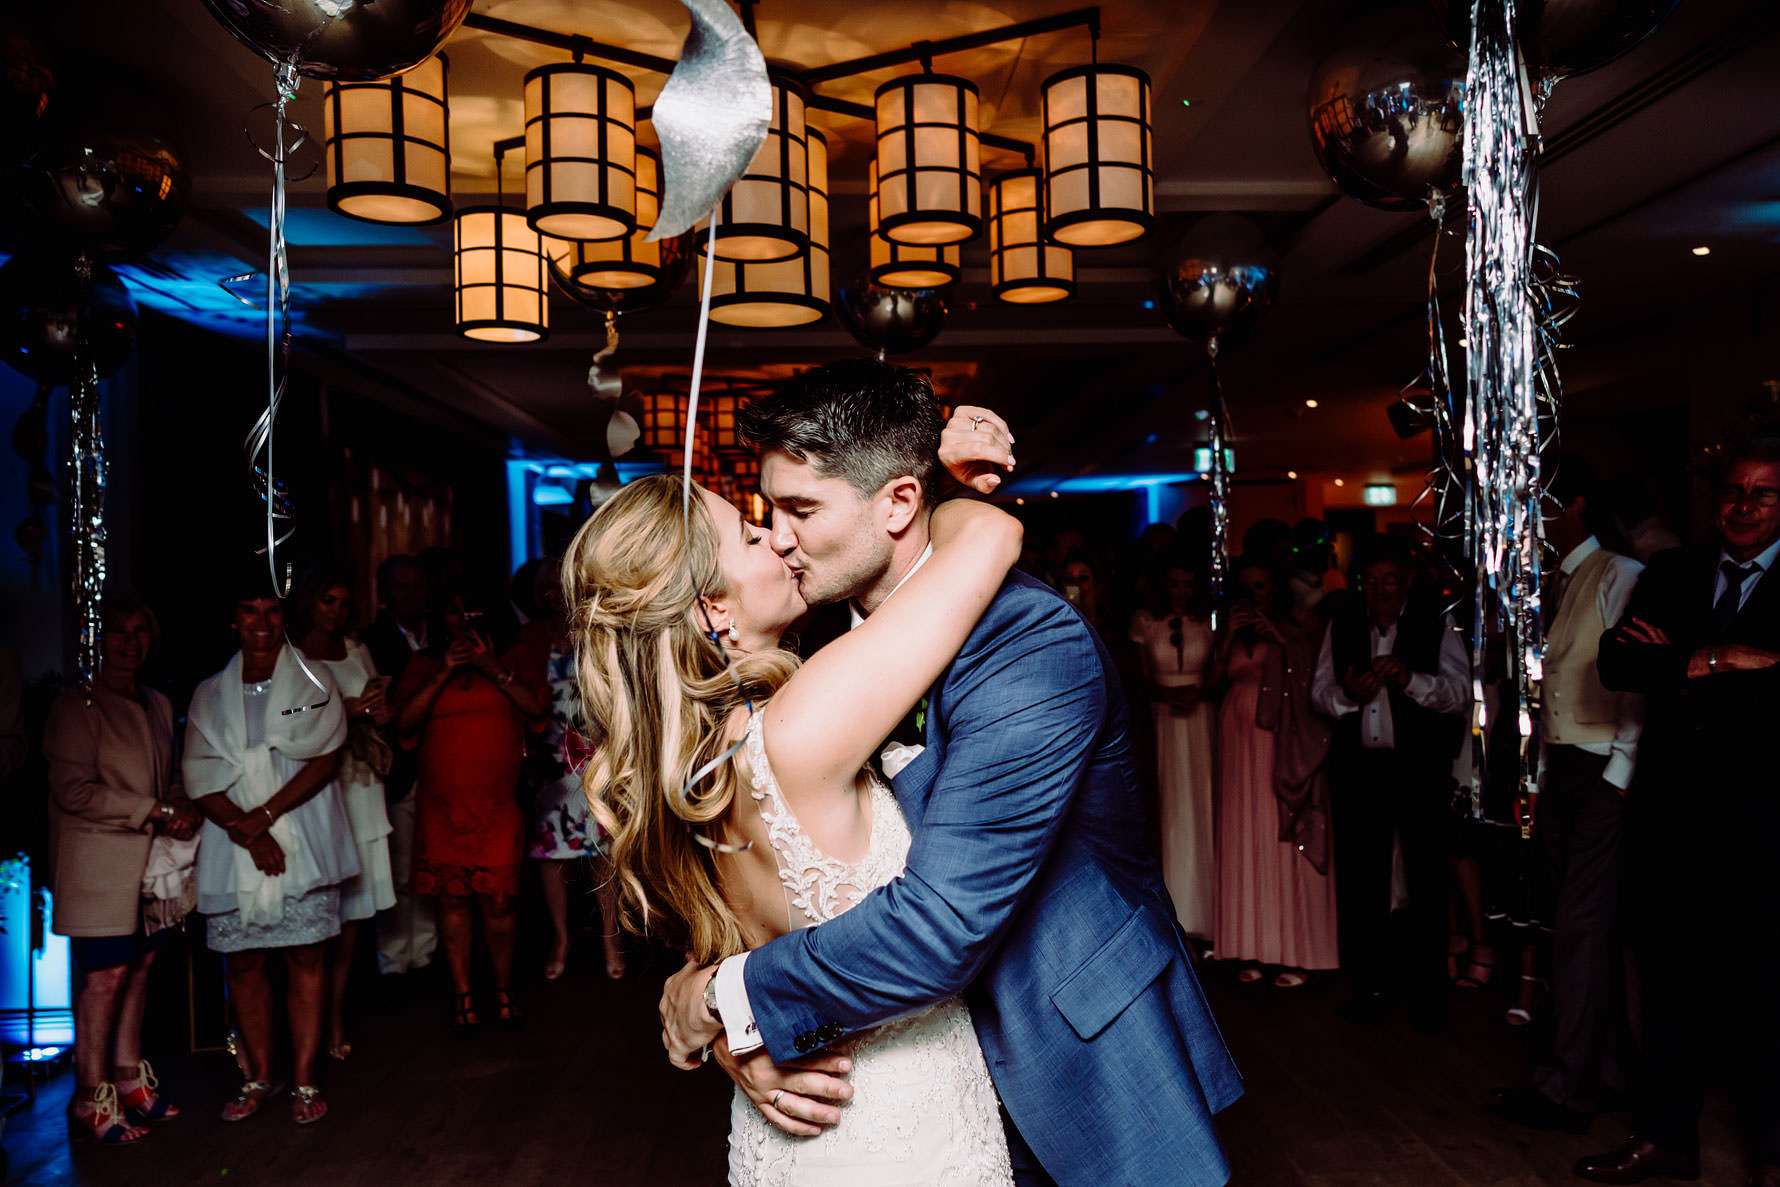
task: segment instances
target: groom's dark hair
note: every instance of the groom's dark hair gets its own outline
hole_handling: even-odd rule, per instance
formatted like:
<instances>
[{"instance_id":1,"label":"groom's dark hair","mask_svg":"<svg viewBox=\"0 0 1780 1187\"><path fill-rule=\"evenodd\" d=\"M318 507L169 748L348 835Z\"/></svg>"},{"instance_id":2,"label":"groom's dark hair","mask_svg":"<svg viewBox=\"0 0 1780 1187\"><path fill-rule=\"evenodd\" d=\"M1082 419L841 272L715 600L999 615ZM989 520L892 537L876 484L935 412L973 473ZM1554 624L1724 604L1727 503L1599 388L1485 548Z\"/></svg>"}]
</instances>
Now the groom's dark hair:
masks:
<instances>
[{"instance_id":1,"label":"groom's dark hair","mask_svg":"<svg viewBox=\"0 0 1780 1187\"><path fill-rule=\"evenodd\" d=\"M908 474L921 482L926 502L934 501L934 480L943 419L928 377L912 370L868 358L836 361L809 370L743 408L737 424L743 439L761 450L779 450L812 464L822 476L843 478L861 497L869 498L891 480Z\"/></svg>"}]
</instances>

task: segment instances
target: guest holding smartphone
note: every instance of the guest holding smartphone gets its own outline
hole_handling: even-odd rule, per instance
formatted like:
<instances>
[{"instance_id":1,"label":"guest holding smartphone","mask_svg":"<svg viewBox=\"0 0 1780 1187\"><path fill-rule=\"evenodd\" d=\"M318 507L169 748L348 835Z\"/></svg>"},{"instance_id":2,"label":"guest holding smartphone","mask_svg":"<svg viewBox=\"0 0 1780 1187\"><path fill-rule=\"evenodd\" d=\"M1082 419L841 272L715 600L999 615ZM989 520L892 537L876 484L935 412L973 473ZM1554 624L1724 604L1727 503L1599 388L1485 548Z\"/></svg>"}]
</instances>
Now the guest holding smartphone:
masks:
<instances>
[{"instance_id":1,"label":"guest holding smartphone","mask_svg":"<svg viewBox=\"0 0 1780 1187\"><path fill-rule=\"evenodd\" d=\"M340 887L341 930L330 945L328 1056L342 1062L352 1053L345 1034L344 1003L361 923L396 905L390 853L391 826L385 800L383 777L390 770L391 748L379 732L392 717L385 697L386 679L379 675L368 649L350 634L354 607L351 579L346 572L322 565L303 574L292 603L296 646L306 659L325 665L342 697L348 724L348 745L343 755L338 781L359 857L360 873Z\"/></svg>"},{"instance_id":2,"label":"guest holding smartphone","mask_svg":"<svg viewBox=\"0 0 1780 1187\"><path fill-rule=\"evenodd\" d=\"M412 657L392 697L397 728L405 746L418 746L420 762L414 892L439 896L441 935L454 986L453 1026L462 1034L481 1023L471 988L470 965L477 908L494 973L496 1021L512 1027L521 1018L510 994L518 890L523 857L524 818L517 797L528 725L550 711L550 701L542 661L536 648L508 647L500 656L482 627L482 604L459 587L441 591L442 624L430 634L441 643Z\"/></svg>"}]
</instances>

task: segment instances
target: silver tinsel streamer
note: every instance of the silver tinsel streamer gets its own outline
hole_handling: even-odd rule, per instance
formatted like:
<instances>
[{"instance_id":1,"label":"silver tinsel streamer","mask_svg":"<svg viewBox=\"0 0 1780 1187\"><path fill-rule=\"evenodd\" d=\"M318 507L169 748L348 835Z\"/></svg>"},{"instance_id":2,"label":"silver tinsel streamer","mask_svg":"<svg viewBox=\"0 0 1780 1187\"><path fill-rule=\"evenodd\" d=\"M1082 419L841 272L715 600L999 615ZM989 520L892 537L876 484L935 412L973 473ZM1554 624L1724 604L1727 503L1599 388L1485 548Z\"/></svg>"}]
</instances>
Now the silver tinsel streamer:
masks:
<instances>
[{"instance_id":1,"label":"silver tinsel streamer","mask_svg":"<svg viewBox=\"0 0 1780 1187\"><path fill-rule=\"evenodd\" d=\"M78 664L82 686L90 693L99 670L102 635L101 601L106 575L106 535L104 501L107 471L100 419L100 404L96 364L86 346L83 334L76 378L70 390L71 434L70 477L70 522L73 545L72 585L78 628ZM84 254L77 263L84 284L89 274L90 264Z\"/></svg>"},{"instance_id":2,"label":"silver tinsel streamer","mask_svg":"<svg viewBox=\"0 0 1780 1187\"><path fill-rule=\"evenodd\" d=\"M1209 416L1208 442L1210 450L1211 512L1210 569L1209 574L1212 611L1211 627L1218 629L1229 565L1228 553L1230 468L1227 454L1229 427L1218 368L1219 340L1214 336L1208 340L1206 348L1209 361L1212 395Z\"/></svg>"},{"instance_id":3,"label":"silver tinsel streamer","mask_svg":"<svg viewBox=\"0 0 1780 1187\"><path fill-rule=\"evenodd\" d=\"M301 85L294 59L279 63L275 72L277 97L273 104L273 140L271 149L255 146L274 166L274 180L268 224L269 234L266 305L267 405L246 437L245 450L254 487L265 506L265 541L257 550L266 556L274 588L288 593L290 581L290 565L281 572L275 549L291 537L291 512L288 493L276 480L274 469L274 429L287 382L291 347L289 274L285 235L287 162L308 136L305 129L287 119L286 107ZM287 129L296 134L287 144Z\"/></svg>"},{"instance_id":4,"label":"silver tinsel streamer","mask_svg":"<svg viewBox=\"0 0 1780 1187\"><path fill-rule=\"evenodd\" d=\"M1468 341L1468 379L1461 434L1468 475L1464 530L1475 571L1475 621L1472 652L1474 739L1480 743L1491 734L1484 692L1487 640L1501 638L1506 654L1503 705L1516 716L1520 797L1536 794L1535 776L1527 760L1542 664L1540 565L1545 549L1541 507L1539 358L1542 342L1532 289L1533 119L1517 59L1514 0L1473 0L1465 137L1464 180L1469 193L1465 330Z\"/></svg>"}]
</instances>

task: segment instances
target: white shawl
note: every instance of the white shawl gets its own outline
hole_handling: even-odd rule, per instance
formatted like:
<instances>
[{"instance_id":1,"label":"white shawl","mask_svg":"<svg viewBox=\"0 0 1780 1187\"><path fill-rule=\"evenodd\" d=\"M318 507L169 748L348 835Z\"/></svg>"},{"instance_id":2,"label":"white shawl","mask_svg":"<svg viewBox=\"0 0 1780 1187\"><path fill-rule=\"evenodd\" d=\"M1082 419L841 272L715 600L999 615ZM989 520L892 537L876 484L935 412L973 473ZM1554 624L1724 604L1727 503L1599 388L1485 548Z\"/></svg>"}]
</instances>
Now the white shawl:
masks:
<instances>
[{"instance_id":1,"label":"white shawl","mask_svg":"<svg viewBox=\"0 0 1780 1187\"><path fill-rule=\"evenodd\" d=\"M305 668L287 643L279 653L266 702L263 744L247 747L242 662L239 651L222 671L198 687L190 707L182 767L187 795L194 799L225 791L235 805L249 812L270 800L283 788L272 761L272 751L300 763L332 753L346 743L347 725L343 704L324 666ZM232 847L237 900L244 925L270 926L283 919L284 876L267 876L258 869L246 847ZM268 830L286 854L287 868L300 852L301 840L291 819L281 816ZM305 709L326 700L324 708Z\"/></svg>"}]
</instances>

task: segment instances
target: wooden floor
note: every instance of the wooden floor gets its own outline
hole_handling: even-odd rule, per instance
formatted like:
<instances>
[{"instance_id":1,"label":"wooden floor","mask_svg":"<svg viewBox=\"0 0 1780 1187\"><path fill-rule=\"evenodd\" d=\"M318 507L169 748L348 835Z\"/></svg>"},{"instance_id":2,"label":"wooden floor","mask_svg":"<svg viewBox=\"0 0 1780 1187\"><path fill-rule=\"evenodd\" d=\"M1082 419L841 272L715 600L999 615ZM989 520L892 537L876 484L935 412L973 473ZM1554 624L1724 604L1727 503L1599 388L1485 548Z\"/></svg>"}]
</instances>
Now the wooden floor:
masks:
<instances>
[{"instance_id":1,"label":"wooden floor","mask_svg":"<svg viewBox=\"0 0 1780 1187\"><path fill-rule=\"evenodd\" d=\"M661 1057L654 1003L669 957L633 959L633 976L615 985L580 960L563 981L531 989L527 1027L517 1034L489 1031L463 1042L446 1034L443 993L431 979L413 993L384 992L365 1008L351 1061L326 1072L332 1112L320 1125L298 1129L283 1103L237 1126L215 1119L232 1084L233 1066L226 1056L157 1057L164 1088L184 1103L188 1116L164 1125L138 1149L68 1148L62 1117L71 1077L65 1072L40 1087L36 1101L9 1119L4 1136L14 1182L122 1187L261 1184L312 1187L595 1184L605 1187L713 1185L723 1182L728 1084L714 1067L688 1074L671 1070ZM1624 1115L1607 1115L1587 1138L1524 1132L1484 1113L1489 1088L1519 1082L1526 1066L1522 1036L1500 1024L1502 1003L1490 993L1456 996L1452 1031L1435 1039L1414 1034L1402 1018L1362 1028L1334 1017L1338 986L1321 982L1293 991L1236 986L1224 970L1206 974L1215 1009L1247 1078L1247 1096L1219 1119L1239 1183L1315 1187L1573 1184L1571 1161L1624 1137ZM1706 1125L1705 1183L1739 1186L1748 1172L1722 1106L1715 1105Z\"/></svg>"}]
</instances>

